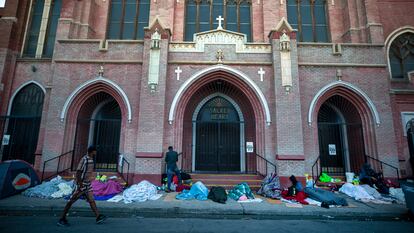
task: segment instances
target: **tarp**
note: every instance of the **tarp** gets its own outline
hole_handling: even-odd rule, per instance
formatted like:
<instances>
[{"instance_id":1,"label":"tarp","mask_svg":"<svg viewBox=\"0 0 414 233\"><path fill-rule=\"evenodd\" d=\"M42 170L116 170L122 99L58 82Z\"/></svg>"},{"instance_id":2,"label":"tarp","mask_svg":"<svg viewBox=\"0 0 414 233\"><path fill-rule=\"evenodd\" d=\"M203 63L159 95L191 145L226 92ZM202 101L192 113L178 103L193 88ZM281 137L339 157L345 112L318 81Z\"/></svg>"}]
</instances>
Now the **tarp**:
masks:
<instances>
[{"instance_id":1,"label":"tarp","mask_svg":"<svg viewBox=\"0 0 414 233\"><path fill-rule=\"evenodd\" d=\"M0 163L0 199L17 194L25 190L30 187L32 187L40 183L40 181L36 173L31 165L26 162L19 160L11 160L5 161Z\"/></svg>"},{"instance_id":2,"label":"tarp","mask_svg":"<svg viewBox=\"0 0 414 233\"><path fill-rule=\"evenodd\" d=\"M190 190L183 190L183 192L177 195L176 198L176 199L181 200L190 200L195 199L205 201L203 200L207 200L209 190L208 189L202 182L199 181L194 184L193 185Z\"/></svg>"},{"instance_id":3,"label":"tarp","mask_svg":"<svg viewBox=\"0 0 414 233\"><path fill-rule=\"evenodd\" d=\"M282 190L280 185L280 181L278 176L277 175L272 173L272 174L267 175L263 180L261 186L261 187L257 193L260 195L270 198L276 199L280 199Z\"/></svg>"},{"instance_id":4,"label":"tarp","mask_svg":"<svg viewBox=\"0 0 414 233\"><path fill-rule=\"evenodd\" d=\"M322 189L312 188L305 188L305 192L310 198L323 203L328 206L333 205L348 206L348 204L346 200L329 191L327 191Z\"/></svg>"}]
</instances>

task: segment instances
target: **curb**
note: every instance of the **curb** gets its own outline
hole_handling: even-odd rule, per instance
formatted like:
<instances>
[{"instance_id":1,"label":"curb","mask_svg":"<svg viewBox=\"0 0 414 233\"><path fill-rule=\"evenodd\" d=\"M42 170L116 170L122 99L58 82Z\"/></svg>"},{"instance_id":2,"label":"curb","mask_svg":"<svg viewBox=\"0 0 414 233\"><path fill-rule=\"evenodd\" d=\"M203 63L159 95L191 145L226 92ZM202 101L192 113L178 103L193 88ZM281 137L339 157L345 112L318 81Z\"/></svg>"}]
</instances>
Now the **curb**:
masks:
<instances>
[{"instance_id":1,"label":"curb","mask_svg":"<svg viewBox=\"0 0 414 233\"><path fill-rule=\"evenodd\" d=\"M133 217L156 218L195 218L218 219L245 219L268 220L343 220L366 221L401 221L410 220L408 213L394 212L396 213L387 212L371 214L362 212L358 213L339 213L335 212L329 213L319 211L310 213L274 211L266 212L247 212L238 210L220 211L212 209L203 210L195 209L187 209L176 207L171 208L131 208L127 209L123 208L101 208L99 209L109 217L126 218ZM0 216L52 216L57 218L62 212L63 208L60 206L45 207L27 208L29 207L0 208ZM89 207L72 208L68 215L71 217L92 217L94 216Z\"/></svg>"}]
</instances>

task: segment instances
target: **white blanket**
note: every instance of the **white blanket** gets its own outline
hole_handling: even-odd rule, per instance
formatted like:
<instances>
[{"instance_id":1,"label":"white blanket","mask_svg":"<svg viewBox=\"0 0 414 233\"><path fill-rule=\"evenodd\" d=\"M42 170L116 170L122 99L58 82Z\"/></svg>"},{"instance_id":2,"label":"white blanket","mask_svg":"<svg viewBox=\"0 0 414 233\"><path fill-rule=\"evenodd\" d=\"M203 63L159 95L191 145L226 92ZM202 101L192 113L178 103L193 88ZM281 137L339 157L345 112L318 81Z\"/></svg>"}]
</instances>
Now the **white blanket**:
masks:
<instances>
[{"instance_id":1,"label":"white blanket","mask_svg":"<svg viewBox=\"0 0 414 233\"><path fill-rule=\"evenodd\" d=\"M145 180L137 184L133 185L129 188L124 191L123 194L123 199L126 204L133 202L144 202L148 200L155 200L159 199L162 195L163 194L158 194L158 191L156 186L149 182Z\"/></svg>"}]
</instances>

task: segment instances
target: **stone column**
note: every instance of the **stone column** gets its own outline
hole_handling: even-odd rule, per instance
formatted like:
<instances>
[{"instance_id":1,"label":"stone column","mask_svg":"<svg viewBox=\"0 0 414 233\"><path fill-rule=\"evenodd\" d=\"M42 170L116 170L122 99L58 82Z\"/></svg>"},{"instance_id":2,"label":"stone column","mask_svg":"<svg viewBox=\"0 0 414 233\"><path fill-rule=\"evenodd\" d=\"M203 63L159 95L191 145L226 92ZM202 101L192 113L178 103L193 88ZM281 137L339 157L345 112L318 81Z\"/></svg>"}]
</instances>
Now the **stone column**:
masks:
<instances>
[{"instance_id":1,"label":"stone column","mask_svg":"<svg viewBox=\"0 0 414 233\"><path fill-rule=\"evenodd\" d=\"M303 129L302 124L298 66L296 37L296 33L288 23L284 17L275 29L270 32L270 41L272 45L275 86L275 105L276 112L274 117L274 121L276 129L276 158L278 161L279 172L280 176L287 176L292 174L303 176L304 170L304 166L303 162L304 158Z\"/></svg>"},{"instance_id":2,"label":"stone column","mask_svg":"<svg viewBox=\"0 0 414 233\"><path fill-rule=\"evenodd\" d=\"M151 27L145 29L143 66L141 80L141 87L139 105L138 128L136 163L136 173L140 174L143 178L148 179L154 182L159 183L158 179L162 171L162 160L164 148L163 142L164 126L167 122L165 116L166 112L165 107L165 98L167 71L168 46L171 35L170 30L162 27L157 18Z\"/></svg>"}]
</instances>

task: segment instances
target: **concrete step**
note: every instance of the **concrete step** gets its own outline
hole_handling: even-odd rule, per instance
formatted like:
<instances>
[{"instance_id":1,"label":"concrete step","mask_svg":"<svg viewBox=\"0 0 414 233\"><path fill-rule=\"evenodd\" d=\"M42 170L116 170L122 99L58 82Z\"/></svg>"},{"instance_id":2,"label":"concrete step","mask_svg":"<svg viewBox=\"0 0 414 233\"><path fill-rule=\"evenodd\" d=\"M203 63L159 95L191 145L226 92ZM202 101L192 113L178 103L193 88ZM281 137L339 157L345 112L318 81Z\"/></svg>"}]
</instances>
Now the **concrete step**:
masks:
<instances>
[{"instance_id":1,"label":"concrete step","mask_svg":"<svg viewBox=\"0 0 414 233\"><path fill-rule=\"evenodd\" d=\"M260 188L263 177L258 175L252 174L204 174L194 173L190 174L192 178L193 182L201 181L209 188L216 186L222 187L228 190L232 189L236 185L244 182L248 184L250 188L254 191L256 191Z\"/></svg>"}]
</instances>

